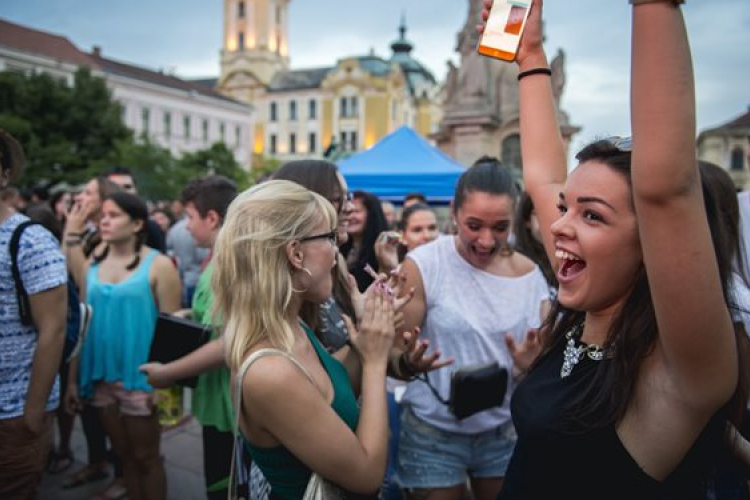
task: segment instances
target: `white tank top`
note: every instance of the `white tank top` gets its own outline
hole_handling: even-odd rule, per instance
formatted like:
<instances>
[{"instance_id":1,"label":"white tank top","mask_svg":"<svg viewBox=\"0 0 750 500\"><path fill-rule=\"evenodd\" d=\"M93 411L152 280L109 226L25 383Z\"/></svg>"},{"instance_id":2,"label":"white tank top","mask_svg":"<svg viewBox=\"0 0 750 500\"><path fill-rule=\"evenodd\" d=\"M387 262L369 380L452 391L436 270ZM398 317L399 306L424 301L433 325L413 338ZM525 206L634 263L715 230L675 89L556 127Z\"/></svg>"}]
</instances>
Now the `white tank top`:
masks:
<instances>
[{"instance_id":1,"label":"white tank top","mask_svg":"<svg viewBox=\"0 0 750 500\"><path fill-rule=\"evenodd\" d=\"M407 257L415 262L420 271L425 292L426 310L421 337L430 340L430 351L440 349L443 358L455 357L455 364L427 374L431 383L446 400L449 396L451 372L461 367L495 361L511 373L512 361L505 344L504 335L510 332L519 343L524 339L529 328L538 328L541 323L540 312L542 301L549 299L549 288L538 266L523 276L511 278L497 276L473 267L458 253L453 236L444 236L409 253ZM457 420L444 405L437 400L423 381L409 382L403 401L411 406L417 417L441 429L462 434L476 434L492 429L511 420L509 403L514 383L510 381L503 407L486 410L461 421Z\"/></svg>"}]
</instances>

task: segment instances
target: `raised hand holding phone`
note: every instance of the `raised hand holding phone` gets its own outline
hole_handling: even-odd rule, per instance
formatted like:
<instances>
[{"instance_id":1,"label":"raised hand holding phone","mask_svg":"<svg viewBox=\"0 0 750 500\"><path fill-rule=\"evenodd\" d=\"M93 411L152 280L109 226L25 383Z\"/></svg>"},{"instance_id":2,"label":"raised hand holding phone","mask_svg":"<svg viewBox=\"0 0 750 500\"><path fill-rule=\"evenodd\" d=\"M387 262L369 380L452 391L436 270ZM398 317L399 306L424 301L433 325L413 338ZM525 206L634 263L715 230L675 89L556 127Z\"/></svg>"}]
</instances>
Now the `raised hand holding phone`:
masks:
<instances>
[{"instance_id":1,"label":"raised hand holding phone","mask_svg":"<svg viewBox=\"0 0 750 500\"><path fill-rule=\"evenodd\" d=\"M479 54L510 62L515 61L520 42L532 4L532 0L494 0L488 15L485 19L486 23L477 50Z\"/></svg>"},{"instance_id":2,"label":"raised hand holding phone","mask_svg":"<svg viewBox=\"0 0 750 500\"><path fill-rule=\"evenodd\" d=\"M527 17L520 36L514 59L521 71L533 68L542 67L547 67L547 61L543 46L542 14L543 10L543 0L531 0ZM487 28L487 23L490 16L494 4L502 2L506 0L484 0L484 9L482 15L483 23L478 26L478 33L483 34Z\"/></svg>"}]
</instances>

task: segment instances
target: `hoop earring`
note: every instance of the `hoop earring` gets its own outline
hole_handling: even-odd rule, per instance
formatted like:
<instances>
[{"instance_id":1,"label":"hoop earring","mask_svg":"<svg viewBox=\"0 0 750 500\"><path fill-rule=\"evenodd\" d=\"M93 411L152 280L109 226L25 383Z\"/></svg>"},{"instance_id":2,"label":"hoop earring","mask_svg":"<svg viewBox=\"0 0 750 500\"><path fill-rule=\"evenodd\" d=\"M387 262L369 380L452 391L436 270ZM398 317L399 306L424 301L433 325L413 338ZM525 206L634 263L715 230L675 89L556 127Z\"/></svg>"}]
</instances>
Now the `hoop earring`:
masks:
<instances>
[{"instance_id":1,"label":"hoop earring","mask_svg":"<svg viewBox=\"0 0 750 500\"><path fill-rule=\"evenodd\" d=\"M303 266L303 267L298 270L304 272L310 277L310 281L313 277L312 274L310 270ZM305 293L309 288L309 286L302 290L298 290L293 287L292 286L292 291L296 293Z\"/></svg>"}]
</instances>

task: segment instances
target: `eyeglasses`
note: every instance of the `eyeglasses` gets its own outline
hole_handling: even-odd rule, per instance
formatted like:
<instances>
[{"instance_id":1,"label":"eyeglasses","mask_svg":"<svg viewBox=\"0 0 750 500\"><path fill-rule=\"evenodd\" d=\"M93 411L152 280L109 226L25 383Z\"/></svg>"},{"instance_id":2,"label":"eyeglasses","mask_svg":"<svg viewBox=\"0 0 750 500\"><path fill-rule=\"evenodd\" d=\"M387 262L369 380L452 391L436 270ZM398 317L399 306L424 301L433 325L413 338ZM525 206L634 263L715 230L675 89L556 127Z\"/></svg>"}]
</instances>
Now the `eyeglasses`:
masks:
<instances>
[{"instance_id":1,"label":"eyeglasses","mask_svg":"<svg viewBox=\"0 0 750 500\"><path fill-rule=\"evenodd\" d=\"M620 152L632 152L632 137L627 137L614 136L603 139L603 140L609 143L609 144Z\"/></svg>"},{"instance_id":2,"label":"eyeglasses","mask_svg":"<svg viewBox=\"0 0 750 500\"><path fill-rule=\"evenodd\" d=\"M338 197L330 199L331 204L337 209L337 212L341 212L344 207L346 202L351 202L353 199L353 192L346 192L343 196L339 195Z\"/></svg>"},{"instance_id":3,"label":"eyeglasses","mask_svg":"<svg viewBox=\"0 0 750 500\"><path fill-rule=\"evenodd\" d=\"M333 246L338 246L338 234L335 230L330 232L321 234L313 235L305 237L299 239L300 243L302 243L319 239L327 239Z\"/></svg>"}]
</instances>

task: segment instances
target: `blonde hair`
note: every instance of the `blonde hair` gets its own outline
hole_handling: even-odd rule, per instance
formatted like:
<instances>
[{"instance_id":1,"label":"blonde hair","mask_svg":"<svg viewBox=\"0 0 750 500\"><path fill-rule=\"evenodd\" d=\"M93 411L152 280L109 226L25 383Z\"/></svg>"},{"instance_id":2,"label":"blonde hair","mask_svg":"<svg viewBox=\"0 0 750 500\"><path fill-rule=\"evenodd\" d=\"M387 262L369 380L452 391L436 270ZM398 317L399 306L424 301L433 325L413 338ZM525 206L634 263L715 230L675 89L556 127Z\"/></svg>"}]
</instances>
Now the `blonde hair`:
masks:
<instances>
[{"instance_id":1,"label":"blonde hair","mask_svg":"<svg viewBox=\"0 0 750 500\"><path fill-rule=\"evenodd\" d=\"M333 207L326 199L290 181L274 180L253 187L240 194L230 205L223 225L217 236L212 261L212 283L215 317L224 318L227 362L231 368L237 369L250 349L259 342L267 340L276 348L291 352L294 342L293 330L287 319L287 312L294 294L292 277L294 272L288 260L286 248L289 243L308 236L323 222L335 229L337 221Z\"/></svg>"}]
</instances>

